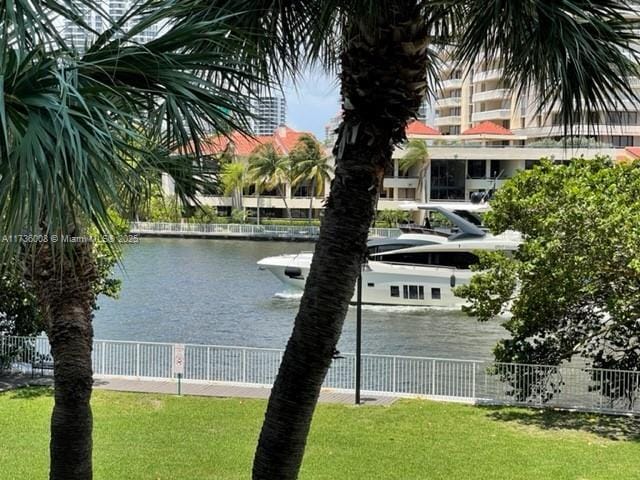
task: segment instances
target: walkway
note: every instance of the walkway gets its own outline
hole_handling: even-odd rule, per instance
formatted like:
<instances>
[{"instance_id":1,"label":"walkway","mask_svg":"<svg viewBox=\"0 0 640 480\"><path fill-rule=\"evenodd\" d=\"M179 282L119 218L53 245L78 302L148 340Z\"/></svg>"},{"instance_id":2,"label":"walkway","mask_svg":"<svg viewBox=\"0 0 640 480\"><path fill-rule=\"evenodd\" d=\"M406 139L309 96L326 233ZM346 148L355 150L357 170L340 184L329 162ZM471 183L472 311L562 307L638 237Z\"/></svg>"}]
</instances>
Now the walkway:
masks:
<instances>
[{"instance_id":1,"label":"walkway","mask_svg":"<svg viewBox=\"0 0 640 480\"><path fill-rule=\"evenodd\" d=\"M232 397L242 398L268 399L271 388L255 386L245 386L221 383L182 382L181 393L187 395L206 396L228 398ZM144 380L131 378L96 376L94 380L94 389L146 393L177 394L177 382L172 380ZM52 385L52 377L37 377L33 379L27 375L12 375L0 378L0 392L8 389L31 385ZM330 389L323 389L319 398L320 403L354 404L354 394L341 392ZM362 403L368 405L390 405L396 401L398 397L366 394L361 397Z\"/></svg>"}]
</instances>

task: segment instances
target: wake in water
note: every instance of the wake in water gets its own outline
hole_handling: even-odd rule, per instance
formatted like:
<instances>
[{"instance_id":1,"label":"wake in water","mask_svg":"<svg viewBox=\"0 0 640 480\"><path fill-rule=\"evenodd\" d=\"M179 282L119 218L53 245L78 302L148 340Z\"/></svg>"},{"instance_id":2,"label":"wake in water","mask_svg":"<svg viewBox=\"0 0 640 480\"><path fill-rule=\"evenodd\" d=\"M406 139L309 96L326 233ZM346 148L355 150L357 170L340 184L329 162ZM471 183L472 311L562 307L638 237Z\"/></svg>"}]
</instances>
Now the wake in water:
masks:
<instances>
[{"instance_id":1,"label":"wake in water","mask_svg":"<svg viewBox=\"0 0 640 480\"><path fill-rule=\"evenodd\" d=\"M290 290L288 291L278 292L274 294L274 298L282 299L287 300L300 300L302 297L303 292L301 291L296 291Z\"/></svg>"},{"instance_id":2,"label":"wake in water","mask_svg":"<svg viewBox=\"0 0 640 480\"><path fill-rule=\"evenodd\" d=\"M423 313L431 311L454 312L460 312L460 306L440 307L442 306L417 306L395 305L377 305L363 304L361 308L365 311L368 311L380 313ZM302 298L303 292L298 290L284 290L286 291L276 292L272 297L281 300L294 301L298 301ZM355 304L351 303L349 308L355 308Z\"/></svg>"},{"instance_id":3,"label":"wake in water","mask_svg":"<svg viewBox=\"0 0 640 480\"><path fill-rule=\"evenodd\" d=\"M460 306L451 306L447 307L439 306L417 306L395 305L376 305L362 304L362 311L370 311L380 313L423 313L431 311L454 312L460 312ZM350 307L355 309L355 304L351 304Z\"/></svg>"}]
</instances>

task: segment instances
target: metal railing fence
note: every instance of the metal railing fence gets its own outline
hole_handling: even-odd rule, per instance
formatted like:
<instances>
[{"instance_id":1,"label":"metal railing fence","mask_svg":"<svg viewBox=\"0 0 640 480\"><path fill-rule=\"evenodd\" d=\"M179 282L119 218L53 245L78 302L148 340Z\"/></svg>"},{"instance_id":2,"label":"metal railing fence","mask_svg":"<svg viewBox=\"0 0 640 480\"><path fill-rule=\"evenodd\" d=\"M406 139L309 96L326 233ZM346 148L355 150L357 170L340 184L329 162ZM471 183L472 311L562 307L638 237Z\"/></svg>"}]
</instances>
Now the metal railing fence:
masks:
<instances>
[{"instance_id":1,"label":"metal railing fence","mask_svg":"<svg viewBox=\"0 0 640 480\"><path fill-rule=\"evenodd\" d=\"M296 226L282 225L223 224L170 223L162 222L131 222L129 231L134 234L163 234L167 235L192 234L197 234L205 236L227 236L260 237L303 238L316 239L319 234L319 226L305 225ZM374 236L392 238L400 235L400 230L395 228L371 228L370 235Z\"/></svg>"},{"instance_id":2,"label":"metal railing fence","mask_svg":"<svg viewBox=\"0 0 640 480\"><path fill-rule=\"evenodd\" d=\"M571 366L531 365L437 358L364 354L362 358L362 388L364 392L477 403L561 408L615 414L640 414L640 371L624 371ZM184 349L184 380L270 386L275 379L283 352L276 349L187 344ZM171 379L176 377L173 364L176 344L166 343L95 340L92 357L93 369L96 376L119 376L145 379ZM50 355L47 337L0 337L0 364L25 373L30 372L33 363ZM323 385L328 388L350 390L355 389L355 355L348 353L334 359Z\"/></svg>"}]
</instances>

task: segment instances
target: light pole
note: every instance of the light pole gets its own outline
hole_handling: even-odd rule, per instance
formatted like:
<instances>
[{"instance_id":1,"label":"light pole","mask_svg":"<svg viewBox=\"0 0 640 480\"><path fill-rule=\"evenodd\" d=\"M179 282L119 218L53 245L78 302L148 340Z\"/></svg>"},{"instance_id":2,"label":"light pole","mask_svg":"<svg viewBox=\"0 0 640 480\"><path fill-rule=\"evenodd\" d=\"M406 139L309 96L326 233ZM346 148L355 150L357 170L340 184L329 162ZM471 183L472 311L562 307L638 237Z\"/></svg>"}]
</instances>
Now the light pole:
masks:
<instances>
[{"instance_id":1,"label":"light pole","mask_svg":"<svg viewBox=\"0 0 640 480\"><path fill-rule=\"evenodd\" d=\"M361 265L357 283L357 292L356 315L356 347L355 370L355 404L359 405L361 402L360 390L361 386L361 343L362 317L361 313L362 301L362 270L363 265Z\"/></svg>"}]
</instances>

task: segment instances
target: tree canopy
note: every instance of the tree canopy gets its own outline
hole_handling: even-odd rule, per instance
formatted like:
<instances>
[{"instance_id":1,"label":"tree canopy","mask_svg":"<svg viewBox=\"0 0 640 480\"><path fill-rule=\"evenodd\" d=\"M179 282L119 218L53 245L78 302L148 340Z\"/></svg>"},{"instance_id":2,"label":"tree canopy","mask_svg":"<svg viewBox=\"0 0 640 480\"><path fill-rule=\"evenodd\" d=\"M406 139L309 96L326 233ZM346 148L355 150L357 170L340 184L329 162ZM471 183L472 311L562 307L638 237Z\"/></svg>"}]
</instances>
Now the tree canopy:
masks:
<instances>
[{"instance_id":1,"label":"tree canopy","mask_svg":"<svg viewBox=\"0 0 640 480\"><path fill-rule=\"evenodd\" d=\"M511 336L499 342L494 351L497 361L554 365L581 358L595 368L638 370L640 366L640 162L614 164L609 158L599 157L592 160L576 159L565 165L545 160L531 170L520 172L500 189L491 203L492 209L486 216L487 224L495 234L513 229L522 233L523 243L513 258L496 251L483 254L469 285L459 287L456 293L469 301L466 311L484 321L502 314L511 315L502 323ZM605 383L594 386L608 395L623 396L638 385L614 385Z\"/></svg>"}]
</instances>

